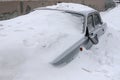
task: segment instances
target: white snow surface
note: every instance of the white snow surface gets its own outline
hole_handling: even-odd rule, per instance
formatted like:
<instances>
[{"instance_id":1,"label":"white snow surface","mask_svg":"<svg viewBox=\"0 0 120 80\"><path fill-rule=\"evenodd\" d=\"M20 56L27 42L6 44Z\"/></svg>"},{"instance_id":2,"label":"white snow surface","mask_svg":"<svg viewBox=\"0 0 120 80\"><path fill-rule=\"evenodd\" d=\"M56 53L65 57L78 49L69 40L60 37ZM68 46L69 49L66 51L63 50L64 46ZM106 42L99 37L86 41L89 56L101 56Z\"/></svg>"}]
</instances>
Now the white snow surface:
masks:
<instances>
[{"instance_id":1,"label":"white snow surface","mask_svg":"<svg viewBox=\"0 0 120 80\"><path fill-rule=\"evenodd\" d=\"M120 15L120 11L118 7L120 7L120 5L118 5L115 9L111 9L104 13L106 15L103 16L104 20L109 24L107 25L113 25L115 29L120 29L118 26L120 25L120 19L119 21Z\"/></svg>"},{"instance_id":2,"label":"white snow surface","mask_svg":"<svg viewBox=\"0 0 120 80\"><path fill-rule=\"evenodd\" d=\"M59 4L51 6L46 7L49 8L62 10L66 10L80 12L84 12L91 11L95 11L95 9L89 7L81 4L67 3L59 3Z\"/></svg>"},{"instance_id":3,"label":"white snow surface","mask_svg":"<svg viewBox=\"0 0 120 80\"><path fill-rule=\"evenodd\" d=\"M46 14L44 11L36 11L31 13L27 15L21 16L14 19L4 21L0 21L0 74L0 80L120 80L120 51L119 53L120 47L119 45L120 41L120 33L119 22L116 24L119 20L120 6L117 6L117 7L109 11L101 13L102 15L103 20L107 22L108 24L107 32L100 38L100 41L98 45L93 46L90 50L85 50L84 48L84 51L80 52L76 59L75 58L72 62L65 66L61 67L56 67L52 66L49 62L53 57L58 56L54 54L56 53L59 54L70 46L75 42L80 39L80 35L82 37L80 29L78 27L74 27L74 28L71 26L77 26L72 22L76 22L71 19L71 23L67 23L69 21L65 19L68 18L69 19L71 15L67 15L67 16L62 15L57 12L54 12L57 18L62 18L62 20L66 22L66 24L61 24L64 25L68 24L67 25L70 27L65 26L57 25L59 20L56 20L54 24L48 23L48 14L53 14L50 12L48 10ZM60 16L60 15L67 18L64 19ZM52 18L52 20L55 20L56 18ZM118 15L117 17L112 17L115 16ZM58 26L57 28L54 26ZM74 19L77 20L77 18ZM112 19L112 24L111 22Z\"/></svg>"}]
</instances>

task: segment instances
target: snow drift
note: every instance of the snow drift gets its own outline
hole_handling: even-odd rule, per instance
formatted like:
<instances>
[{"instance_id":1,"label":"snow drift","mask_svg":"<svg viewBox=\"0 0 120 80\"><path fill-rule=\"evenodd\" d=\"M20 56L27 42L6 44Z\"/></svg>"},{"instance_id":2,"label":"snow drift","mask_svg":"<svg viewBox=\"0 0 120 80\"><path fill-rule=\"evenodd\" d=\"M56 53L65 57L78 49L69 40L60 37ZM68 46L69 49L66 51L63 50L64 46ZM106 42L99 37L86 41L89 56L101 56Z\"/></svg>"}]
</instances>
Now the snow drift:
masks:
<instances>
[{"instance_id":1,"label":"snow drift","mask_svg":"<svg viewBox=\"0 0 120 80\"><path fill-rule=\"evenodd\" d=\"M120 71L119 66L120 68L120 61L119 63L120 57L120 51L119 53L120 48L119 44L120 42L120 38L119 23L115 23L120 20L119 14L117 17L113 17L120 13L120 6L119 6L114 9L110 11L102 13L102 14L104 21L107 21L108 25L109 25L107 31L104 36L101 37L100 42L98 45L94 46L89 50L85 50L85 48L83 52L80 52L76 59L74 60L69 64L63 67L55 67L49 64L49 60L55 56L57 55L52 55L54 52L59 53L63 50L65 50L63 46L67 48L80 38L80 36L82 37L82 35L79 35L81 33L76 26L76 28L72 27L74 21L72 19L71 23L67 23L67 21L65 18L65 22L71 27L65 27L58 25L56 26L60 26L57 31L55 27L46 27L42 28L39 26L54 25L54 24L46 23L48 19L46 18L48 17L47 13L43 12L43 13L47 17L43 17L46 22L40 23L39 23L41 15L38 14L42 13L42 12L38 11L33 12L27 15L21 16L14 19L9 20L5 21L0 21L0 74L0 80L81 80L79 79L86 80L120 80ZM59 22L58 21L58 20L55 20L55 24ZM45 28L50 28L50 33L47 29ZM62 17L56 16L57 17L61 19L63 19ZM68 16L62 16L66 17L70 17L70 15ZM55 15L58 15L57 11ZM49 36L47 36L48 34L49 32Z\"/></svg>"}]
</instances>

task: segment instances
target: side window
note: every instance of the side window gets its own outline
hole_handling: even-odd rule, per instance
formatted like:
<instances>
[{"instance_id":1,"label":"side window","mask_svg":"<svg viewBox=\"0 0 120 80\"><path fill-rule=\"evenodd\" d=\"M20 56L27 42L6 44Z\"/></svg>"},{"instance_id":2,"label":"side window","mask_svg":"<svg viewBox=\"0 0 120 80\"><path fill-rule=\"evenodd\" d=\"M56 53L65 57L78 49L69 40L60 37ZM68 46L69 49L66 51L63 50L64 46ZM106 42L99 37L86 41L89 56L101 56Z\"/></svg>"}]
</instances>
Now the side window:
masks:
<instances>
[{"instance_id":1,"label":"side window","mask_svg":"<svg viewBox=\"0 0 120 80\"><path fill-rule=\"evenodd\" d=\"M94 21L95 25L101 24L101 22L100 18L98 14L94 14Z\"/></svg>"},{"instance_id":2,"label":"side window","mask_svg":"<svg viewBox=\"0 0 120 80\"><path fill-rule=\"evenodd\" d=\"M90 32L94 30L94 26L93 17L91 14L89 17L88 15L87 21L88 31Z\"/></svg>"}]
</instances>

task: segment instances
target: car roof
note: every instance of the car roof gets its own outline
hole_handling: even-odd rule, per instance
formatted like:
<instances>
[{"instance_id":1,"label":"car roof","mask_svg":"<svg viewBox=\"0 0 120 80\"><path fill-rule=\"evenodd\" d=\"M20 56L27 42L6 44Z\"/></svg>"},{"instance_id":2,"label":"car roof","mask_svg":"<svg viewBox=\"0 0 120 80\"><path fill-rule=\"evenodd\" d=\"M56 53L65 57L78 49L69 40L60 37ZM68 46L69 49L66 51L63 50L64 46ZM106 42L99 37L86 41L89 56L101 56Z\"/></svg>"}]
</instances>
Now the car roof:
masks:
<instances>
[{"instance_id":1,"label":"car roof","mask_svg":"<svg viewBox=\"0 0 120 80\"><path fill-rule=\"evenodd\" d=\"M77 13L80 13L84 15L88 15L89 13L96 12L96 10L92 8L81 4L71 3L59 3L59 4L51 6L44 7L35 9L35 10L39 10L43 9L47 10L45 9L49 10L47 9L52 10L56 10L65 11Z\"/></svg>"}]
</instances>

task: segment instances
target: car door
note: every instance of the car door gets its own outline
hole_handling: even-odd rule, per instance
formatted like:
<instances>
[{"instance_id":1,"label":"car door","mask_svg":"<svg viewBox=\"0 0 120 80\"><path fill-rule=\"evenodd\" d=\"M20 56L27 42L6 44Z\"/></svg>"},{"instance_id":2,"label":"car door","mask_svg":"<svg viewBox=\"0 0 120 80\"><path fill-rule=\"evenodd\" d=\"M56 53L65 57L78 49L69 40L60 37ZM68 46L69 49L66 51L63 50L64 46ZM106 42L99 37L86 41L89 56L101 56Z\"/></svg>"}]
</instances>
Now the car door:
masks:
<instances>
[{"instance_id":1,"label":"car door","mask_svg":"<svg viewBox=\"0 0 120 80\"><path fill-rule=\"evenodd\" d=\"M88 36L95 32L94 21L93 15L91 13L87 18L87 24L88 32Z\"/></svg>"},{"instance_id":2,"label":"car door","mask_svg":"<svg viewBox=\"0 0 120 80\"><path fill-rule=\"evenodd\" d=\"M88 42L86 46L85 45L86 49L87 49L91 48L94 44L98 44L99 40L98 38L100 34L101 29L98 27L100 27L98 23L96 23L97 21L95 23L94 19L95 21L94 17L95 19L94 13L92 13L88 15L87 20L87 32L86 30L87 34L86 32L87 35L86 35L88 38ZM101 24L101 23L100 22L100 24ZM97 24L98 24L98 25L97 26Z\"/></svg>"},{"instance_id":3,"label":"car door","mask_svg":"<svg viewBox=\"0 0 120 80\"><path fill-rule=\"evenodd\" d=\"M87 18L87 26L86 33L86 37L88 37L87 44L86 44L83 46L87 49L90 49L93 45L92 41L90 39L90 35L92 35L92 33L93 33L95 29L94 25L93 16L91 13Z\"/></svg>"},{"instance_id":4,"label":"car door","mask_svg":"<svg viewBox=\"0 0 120 80\"><path fill-rule=\"evenodd\" d=\"M94 26L95 32L93 33L96 33L99 38L102 34L104 34L104 30L105 32L103 24L100 17L99 13L95 13L93 14Z\"/></svg>"}]
</instances>

